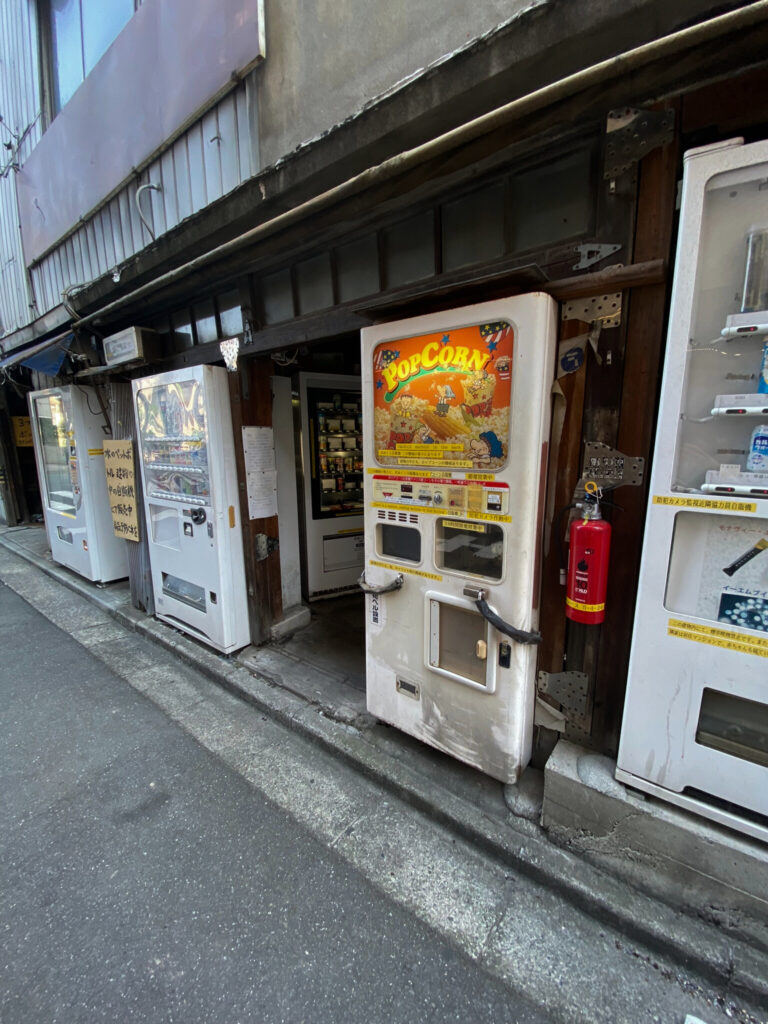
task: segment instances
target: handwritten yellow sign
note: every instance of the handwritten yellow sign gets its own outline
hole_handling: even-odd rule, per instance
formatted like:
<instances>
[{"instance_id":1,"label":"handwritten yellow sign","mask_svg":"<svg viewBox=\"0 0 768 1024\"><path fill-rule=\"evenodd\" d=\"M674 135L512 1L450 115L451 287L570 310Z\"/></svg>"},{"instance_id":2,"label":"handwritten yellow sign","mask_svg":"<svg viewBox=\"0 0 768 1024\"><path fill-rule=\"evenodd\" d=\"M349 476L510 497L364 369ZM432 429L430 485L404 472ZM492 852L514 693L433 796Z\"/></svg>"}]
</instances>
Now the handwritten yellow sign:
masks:
<instances>
[{"instance_id":1,"label":"handwritten yellow sign","mask_svg":"<svg viewBox=\"0 0 768 1024\"><path fill-rule=\"evenodd\" d=\"M105 440L103 444L107 485L114 532L116 536L136 542L140 541L135 473L134 445L132 441Z\"/></svg>"},{"instance_id":2,"label":"handwritten yellow sign","mask_svg":"<svg viewBox=\"0 0 768 1024\"><path fill-rule=\"evenodd\" d=\"M33 447L33 439L30 418L26 416L13 416L12 419L14 436L14 440L16 447Z\"/></svg>"}]
</instances>

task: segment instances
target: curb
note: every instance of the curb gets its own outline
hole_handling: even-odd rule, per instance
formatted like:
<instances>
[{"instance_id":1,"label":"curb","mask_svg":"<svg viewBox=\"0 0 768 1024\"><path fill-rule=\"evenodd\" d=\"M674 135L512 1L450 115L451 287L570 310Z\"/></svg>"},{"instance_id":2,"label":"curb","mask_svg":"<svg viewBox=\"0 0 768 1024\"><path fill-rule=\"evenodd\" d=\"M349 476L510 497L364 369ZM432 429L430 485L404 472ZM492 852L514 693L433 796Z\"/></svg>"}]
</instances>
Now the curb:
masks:
<instances>
[{"instance_id":1,"label":"curb","mask_svg":"<svg viewBox=\"0 0 768 1024\"><path fill-rule=\"evenodd\" d=\"M101 609L126 628L159 645L231 693L337 757L402 800L503 863L555 891L579 909L615 928L624 936L676 961L683 968L695 971L708 981L724 988L727 999L768 1000L768 975L765 957L749 945L684 912L647 895L537 833L529 822L512 819L503 827L467 801L441 789L417 771L368 743L359 729L324 716L317 708L263 676L205 648L138 610L118 608L87 583L15 543L6 535L0 535L0 543L5 549Z\"/></svg>"}]
</instances>

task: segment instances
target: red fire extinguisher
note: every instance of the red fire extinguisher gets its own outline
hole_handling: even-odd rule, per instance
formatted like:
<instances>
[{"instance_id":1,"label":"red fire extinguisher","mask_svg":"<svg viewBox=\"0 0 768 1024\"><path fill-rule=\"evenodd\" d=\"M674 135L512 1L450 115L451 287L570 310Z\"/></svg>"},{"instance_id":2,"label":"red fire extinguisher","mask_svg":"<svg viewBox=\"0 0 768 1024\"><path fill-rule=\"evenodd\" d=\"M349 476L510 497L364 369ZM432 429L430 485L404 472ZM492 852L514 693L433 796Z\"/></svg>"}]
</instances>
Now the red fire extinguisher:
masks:
<instances>
[{"instance_id":1,"label":"red fire extinguisher","mask_svg":"<svg viewBox=\"0 0 768 1024\"><path fill-rule=\"evenodd\" d=\"M569 551L566 598L566 616L574 621L586 624L598 624L604 622L610 548L611 525L602 518L599 501L600 493L595 482L589 481L586 487L587 492L581 517L571 523L569 534Z\"/></svg>"}]
</instances>

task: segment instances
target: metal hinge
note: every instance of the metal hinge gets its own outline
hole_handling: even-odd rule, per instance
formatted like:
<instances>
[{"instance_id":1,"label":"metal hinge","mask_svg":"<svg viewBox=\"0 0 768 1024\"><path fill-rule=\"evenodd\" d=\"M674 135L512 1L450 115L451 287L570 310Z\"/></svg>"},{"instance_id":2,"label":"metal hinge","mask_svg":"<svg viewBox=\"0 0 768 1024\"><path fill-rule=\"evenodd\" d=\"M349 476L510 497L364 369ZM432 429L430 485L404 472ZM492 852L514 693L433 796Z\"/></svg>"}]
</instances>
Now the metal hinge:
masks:
<instances>
[{"instance_id":1,"label":"metal hinge","mask_svg":"<svg viewBox=\"0 0 768 1024\"><path fill-rule=\"evenodd\" d=\"M613 180L654 149L672 141L674 130L674 114L673 110L654 111L625 107L608 112L606 127L606 146L604 179Z\"/></svg>"},{"instance_id":2,"label":"metal hinge","mask_svg":"<svg viewBox=\"0 0 768 1024\"><path fill-rule=\"evenodd\" d=\"M549 673L545 671L539 671L537 678L539 692L546 694L554 699L566 710L578 715L584 715L587 709L588 677L586 673L574 671L555 673Z\"/></svg>"},{"instance_id":3,"label":"metal hinge","mask_svg":"<svg viewBox=\"0 0 768 1024\"><path fill-rule=\"evenodd\" d=\"M641 457L631 456L600 442L586 442L581 476L576 488L574 500L582 500L584 495L584 481L593 480L602 490L609 490L624 486L639 486L643 484L645 459Z\"/></svg>"},{"instance_id":4,"label":"metal hinge","mask_svg":"<svg viewBox=\"0 0 768 1024\"><path fill-rule=\"evenodd\" d=\"M603 328L608 328L620 325L622 309L622 292L612 293L577 299L563 303L561 317L563 321L574 319L587 323L597 323Z\"/></svg>"},{"instance_id":5,"label":"metal hinge","mask_svg":"<svg viewBox=\"0 0 768 1024\"><path fill-rule=\"evenodd\" d=\"M602 261L609 256L617 252L622 248L622 244L612 243L587 243L576 246L576 251L580 257L579 262L572 266L572 270L582 270Z\"/></svg>"},{"instance_id":6,"label":"metal hinge","mask_svg":"<svg viewBox=\"0 0 768 1024\"><path fill-rule=\"evenodd\" d=\"M271 554L279 549L279 539L268 536L262 533L255 536L255 546L256 552L255 557L257 561L265 560Z\"/></svg>"}]
</instances>

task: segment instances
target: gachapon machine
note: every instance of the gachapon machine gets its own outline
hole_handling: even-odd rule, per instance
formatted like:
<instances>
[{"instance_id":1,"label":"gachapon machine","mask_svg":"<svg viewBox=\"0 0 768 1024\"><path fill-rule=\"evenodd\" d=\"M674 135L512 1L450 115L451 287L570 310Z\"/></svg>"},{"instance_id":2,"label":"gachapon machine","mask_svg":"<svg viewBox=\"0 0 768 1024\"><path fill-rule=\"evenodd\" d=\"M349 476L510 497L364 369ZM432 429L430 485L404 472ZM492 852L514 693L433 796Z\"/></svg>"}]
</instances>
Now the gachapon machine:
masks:
<instances>
[{"instance_id":1,"label":"gachapon machine","mask_svg":"<svg viewBox=\"0 0 768 1024\"><path fill-rule=\"evenodd\" d=\"M545 294L531 294L366 328L362 333L365 530L366 656L368 710L377 717L504 782L515 782L530 758L533 728L538 614L538 575L556 333L555 302Z\"/></svg>"}]
</instances>

